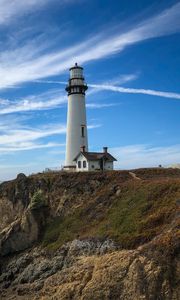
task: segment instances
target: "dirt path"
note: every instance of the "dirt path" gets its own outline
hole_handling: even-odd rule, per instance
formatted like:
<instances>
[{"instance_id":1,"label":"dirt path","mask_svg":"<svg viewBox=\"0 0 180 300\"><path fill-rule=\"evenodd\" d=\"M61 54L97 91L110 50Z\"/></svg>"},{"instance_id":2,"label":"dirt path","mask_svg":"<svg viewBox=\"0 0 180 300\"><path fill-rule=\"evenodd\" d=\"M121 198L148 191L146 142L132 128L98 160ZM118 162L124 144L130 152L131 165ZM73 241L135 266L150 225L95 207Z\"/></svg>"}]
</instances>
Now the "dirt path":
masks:
<instances>
[{"instance_id":1,"label":"dirt path","mask_svg":"<svg viewBox=\"0 0 180 300\"><path fill-rule=\"evenodd\" d=\"M141 180L141 178L137 177L135 173L131 172L128 173L132 176L132 178L137 180Z\"/></svg>"}]
</instances>

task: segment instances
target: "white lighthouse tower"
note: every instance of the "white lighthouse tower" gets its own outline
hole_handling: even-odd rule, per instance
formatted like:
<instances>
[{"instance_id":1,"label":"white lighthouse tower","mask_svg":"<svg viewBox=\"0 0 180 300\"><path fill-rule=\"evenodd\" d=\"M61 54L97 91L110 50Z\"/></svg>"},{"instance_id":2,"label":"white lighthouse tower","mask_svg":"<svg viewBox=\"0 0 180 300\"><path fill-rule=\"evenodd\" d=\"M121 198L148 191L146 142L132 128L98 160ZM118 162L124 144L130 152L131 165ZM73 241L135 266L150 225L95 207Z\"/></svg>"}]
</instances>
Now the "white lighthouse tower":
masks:
<instances>
[{"instance_id":1,"label":"white lighthouse tower","mask_svg":"<svg viewBox=\"0 0 180 300\"><path fill-rule=\"evenodd\" d=\"M67 125L66 148L66 153L65 170L72 170L76 168L76 163L74 159L80 151L80 148L83 147L88 151L88 144L87 127L86 116L85 97L85 93L88 88L84 80L83 72L83 68L77 65L77 62L70 70L70 78L66 90L68 93L68 102Z\"/></svg>"}]
</instances>

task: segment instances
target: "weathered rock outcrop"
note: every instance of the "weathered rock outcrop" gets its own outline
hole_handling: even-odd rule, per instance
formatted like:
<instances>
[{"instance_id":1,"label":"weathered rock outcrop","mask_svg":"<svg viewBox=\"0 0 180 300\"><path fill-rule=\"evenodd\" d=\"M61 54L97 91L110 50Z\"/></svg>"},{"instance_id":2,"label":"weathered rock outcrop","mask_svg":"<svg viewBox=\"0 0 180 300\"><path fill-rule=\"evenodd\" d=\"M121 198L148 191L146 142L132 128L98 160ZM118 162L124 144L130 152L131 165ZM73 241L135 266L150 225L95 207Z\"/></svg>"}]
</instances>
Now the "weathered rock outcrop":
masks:
<instances>
[{"instance_id":1,"label":"weathered rock outcrop","mask_svg":"<svg viewBox=\"0 0 180 300\"><path fill-rule=\"evenodd\" d=\"M180 240L179 229L180 170L162 169L151 169L116 172L76 174L68 173L38 174L27 178L22 174L14 181L0 184L0 216L2 220L0 227L0 299L48 300L61 299L87 300L100 299L141 300L176 300L180 299L179 288L179 276L180 272L179 253Z\"/></svg>"},{"instance_id":2,"label":"weathered rock outcrop","mask_svg":"<svg viewBox=\"0 0 180 300\"><path fill-rule=\"evenodd\" d=\"M33 245L39 238L43 228L48 220L49 210L45 197L40 189L34 190L33 188L31 191L28 181L27 177L23 174L19 174L16 180L13 182L6 183L1 185L0 194L2 197L0 204L2 216L2 221L1 226L2 230L0 233L0 256L4 256L10 254L23 250ZM15 213L16 211L18 211L16 216ZM10 209L8 213L9 207Z\"/></svg>"},{"instance_id":3,"label":"weathered rock outcrop","mask_svg":"<svg viewBox=\"0 0 180 300\"><path fill-rule=\"evenodd\" d=\"M166 234L166 239L171 239L171 249L165 250L162 257L163 246L165 246L162 236L151 242L134 250L119 250L117 246L110 240L101 241L93 240L87 240L83 241L75 240L66 244L53 254L46 251L38 247L8 260L2 267L2 275L0 276L1 292L1 299L50 299L76 299L80 300L103 299L125 299L129 300L140 299L148 299L152 300L161 299L166 300L179 299L179 295L178 277L180 273L180 266L177 255L178 245L177 241L173 237L177 228L174 228Z\"/></svg>"},{"instance_id":4,"label":"weathered rock outcrop","mask_svg":"<svg viewBox=\"0 0 180 300\"><path fill-rule=\"evenodd\" d=\"M22 217L12 223L7 227L0 233L0 255L3 256L14 253L20 251L21 251L33 245L38 239L40 235L42 229L46 222L46 219L48 215L48 212L46 208L44 210L44 208L38 211L34 210L28 209L24 212Z\"/></svg>"}]
</instances>

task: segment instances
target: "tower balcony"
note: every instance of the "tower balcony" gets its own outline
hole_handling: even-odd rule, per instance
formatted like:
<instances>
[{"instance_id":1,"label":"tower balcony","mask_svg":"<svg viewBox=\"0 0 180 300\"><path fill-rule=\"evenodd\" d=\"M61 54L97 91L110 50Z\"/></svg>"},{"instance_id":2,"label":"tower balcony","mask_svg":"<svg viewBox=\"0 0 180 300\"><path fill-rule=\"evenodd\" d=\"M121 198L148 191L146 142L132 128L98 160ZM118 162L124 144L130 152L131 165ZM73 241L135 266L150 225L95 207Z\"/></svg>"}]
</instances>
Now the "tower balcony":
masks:
<instances>
[{"instance_id":1,"label":"tower balcony","mask_svg":"<svg viewBox=\"0 0 180 300\"><path fill-rule=\"evenodd\" d=\"M68 84L65 89L68 93L68 95L75 94L81 94L85 95L85 93L88 88L87 84L85 83L81 83L83 84Z\"/></svg>"}]
</instances>

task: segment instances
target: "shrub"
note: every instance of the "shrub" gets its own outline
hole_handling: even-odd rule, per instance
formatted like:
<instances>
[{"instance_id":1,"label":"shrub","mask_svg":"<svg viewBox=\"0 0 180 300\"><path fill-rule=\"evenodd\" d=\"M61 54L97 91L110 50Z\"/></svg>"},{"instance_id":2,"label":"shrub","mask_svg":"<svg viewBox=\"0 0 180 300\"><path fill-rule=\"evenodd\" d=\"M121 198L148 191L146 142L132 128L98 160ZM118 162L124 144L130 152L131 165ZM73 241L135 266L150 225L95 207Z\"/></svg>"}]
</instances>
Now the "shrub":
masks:
<instances>
[{"instance_id":1,"label":"shrub","mask_svg":"<svg viewBox=\"0 0 180 300\"><path fill-rule=\"evenodd\" d=\"M46 206L46 203L42 190L39 190L35 192L31 200L30 205L30 209L33 210L38 209L42 207Z\"/></svg>"}]
</instances>

